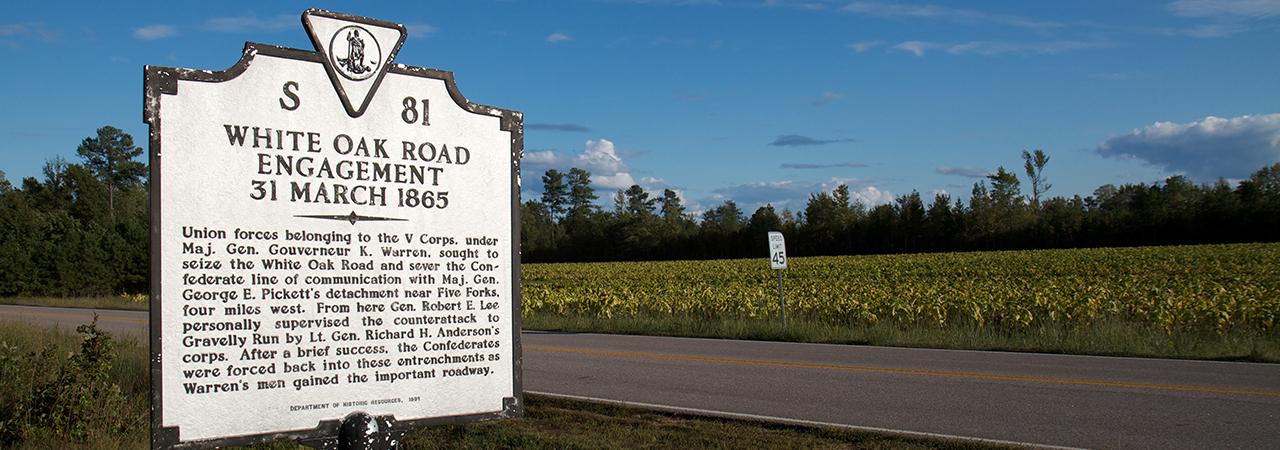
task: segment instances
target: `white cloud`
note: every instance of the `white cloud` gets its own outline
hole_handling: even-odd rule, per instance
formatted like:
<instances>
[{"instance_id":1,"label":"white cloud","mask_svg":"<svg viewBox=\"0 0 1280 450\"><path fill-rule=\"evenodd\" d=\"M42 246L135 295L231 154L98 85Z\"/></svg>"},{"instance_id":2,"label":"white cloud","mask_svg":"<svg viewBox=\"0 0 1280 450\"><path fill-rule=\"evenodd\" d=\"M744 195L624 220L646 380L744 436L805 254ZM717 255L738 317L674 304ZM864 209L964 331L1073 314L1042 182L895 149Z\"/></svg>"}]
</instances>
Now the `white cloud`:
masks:
<instances>
[{"instance_id":1,"label":"white cloud","mask_svg":"<svg viewBox=\"0 0 1280 450\"><path fill-rule=\"evenodd\" d=\"M552 150L529 151L523 155L522 164L528 170L522 171L522 176L531 177L526 181L532 185L541 186L540 177L546 169L555 169L567 174L571 168L580 168L590 172L592 185L600 188L615 189L624 189L634 184L639 184L649 190L656 189L660 190L669 186L664 180L653 177L644 177L637 183L631 172L630 168L623 160L612 141L606 139L586 140L582 152L572 156L563 156Z\"/></svg>"},{"instance_id":2,"label":"white cloud","mask_svg":"<svg viewBox=\"0 0 1280 450\"><path fill-rule=\"evenodd\" d=\"M996 41L972 41L960 43L945 43L922 41L905 41L890 48L911 53L918 57L931 50L939 49L954 55L964 55L973 54L987 56L992 56L1006 54L1053 54L1076 50L1109 47L1113 45L1108 41L1099 39L1086 41L1076 40L1065 40L1022 42Z\"/></svg>"},{"instance_id":3,"label":"white cloud","mask_svg":"<svg viewBox=\"0 0 1280 450\"><path fill-rule=\"evenodd\" d=\"M862 41L853 43L846 46L858 53L862 53L870 50L884 44L884 41L878 40L873 40L869 41Z\"/></svg>"},{"instance_id":4,"label":"white cloud","mask_svg":"<svg viewBox=\"0 0 1280 450\"><path fill-rule=\"evenodd\" d=\"M1263 18L1280 16L1280 1L1272 0L1178 0L1169 5L1170 10L1176 15L1184 17L1228 17Z\"/></svg>"},{"instance_id":5,"label":"white cloud","mask_svg":"<svg viewBox=\"0 0 1280 450\"><path fill-rule=\"evenodd\" d=\"M894 203L895 197L891 192L879 189L868 181L849 178L832 178L820 185L820 190L827 192L833 191L840 185L847 185L851 187L850 193L851 201L860 202L869 207L884 204Z\"/></svg>"},{"instance_id":6,"label":"white cloud","mask_svg":"<svg viewBox=\"0 0 1280 450\"><path fill-rule=\"evenodd\" d=\"M841 11L858 14L889 18L904 18L938 20L965 23L992 23L1023 28L1051 28L1062 27L1060 23L1036 20L1018 16L987 13L981 11L952 8L934 5L920 4L915 5L874 1L855 1L843 7Z\"/></svg>"},{"instance_id":7,"label":"white cloud","mask_svg":"<svg viewBox=\"0 0 1280 450\"><path fill-rule=\"evenodd\" d=\"M1201 120L1187 123L1160 122L1132 131L1128 134L1112 137L1098 145L1095 151L1104 157L1136 158L1173 172L1185 173L1201 181L1208 181L1221 177L1242 179L1263 166L1280 161L1280 113L1263 115L1248 115L1231 118L1207 117Z\"/></svg>"},{"instance_id":8,"label":"white cloud","mask_svg":"<svg viewBox=\"0 0 1280 450\"><path fill-rule=\"evenodd\" d=\"M1246 31L1248 29L1240 24L1222 23L1212 24L1201 25L1186 29L1179 30L1176 34L1199 38L1215 38L1228 36Z\"/></svg>"},{"instance_id":9,"label":"white cloud","mask_svg":"<svg viewBox=\"0 0 1280 450\"><path fill-rule=\"evenodd\" d=\"M22 22L14 23L0 24L0 45L15 48L20 48L19 43L33 38L42 42L51 43L61 41L61 33L57 30L49 28L42 22Z\"/></svg>"},{"instance_id":10,"label":"white cloud","mask_svg":"<svg viewBox=\"0 0 1280 450\"><path fill-rule=\"evenodd\" d=\"M819 192L830 192L842 184L850 186L851 200L858 201L869 207L894 202L894 196L891 192L880 189L868 181L848 178L833 178L822 182L808 182L791 180L773 181L761 181L715 189L708 203L721 203L725 200L733 200L749 212L765 204L773 204L777 209L788 208L797 211L803 211L811 194Z\"/></svg>"},{"instance_id":11,"label":"white cloud","mask_svg":"<svg viewBox=\"0 0 1280 450\"><path fill-rule=\"evenodd\" d=\"M33 27L28 23L13 23L11 24L0 24L0 37L12 36L26 33Z\"/></svg>"},{"instance_id":12,"label":"white cloud","mask_svg":"<svg viewBox=\"0 0 1280 450\"><path fill-rule=\"evenodd\" d=\"M573 166L582 168L594 173L615 173L628 171L627 166L617 154L614 143L606 139L586 141L584 151L575 157L573 161Z\"/></svg>"},{"instance_id":13,"label":"white cloud","mask_svg":"<svg viewBox=\"0 0 1280 450\"><path fill-rule=\"evenodd\" d=\"M177 31L174 27L169 25L158 24L135 28L133 34L135 38L141 40L156 40L174 36L177 35Z\"/></svg>"},{"instance_id":14,"label":"white cloud","mask_svg":"<svg viewBox=\"0 0 1280 450\"><path fill-rule=\"evenodd\" d=\"M895 197L891 192L887 191L881 190L874 186L869 186L851 192L851 196L853 200L857 200L868 206L877 206L883 204L890 204L894 202Z\"/></svg>"},{"instance_id":15,"label":"white cloud","mask_svg":"<svg viewBox=\"0 0 1280 450\"><path fill-rule=\"evenodd\" d=\"M680 200L681 205L686 208L686 213L690 212L691 205L682 190L668 183L664 179L648 176L641 177L638 181L629 173L622 172L611 175L597 175L593 174L591 179L593 187L607 189L607 191L596 193L604 200L608 200L611 208L614 194L618 190L626 190L634 185L640 186L644 192L648 194L650 199L659 201L663 198L665 189L671 189Z\"/></svg>"},{"instance_id":16,"label":"white cloud","mask_svg":"<svg viewBox=\"0 0 1280 450\"><path fill-rule=\"evenodd\" d=\"M611 175L601 174L592 174L591 179L593 185L599 187L614 189L625 189L633 185L637 184L630 173L623 172L616 172Z\"/></svg>"},{"instance_id":17,"label":"white cloud","mask_svg":"<svg viewBox=\"0 0 1280 450\"><path fill-rule=\"evenodd\" d=\"M1110 42L1099 40L1088 41L1068 40L1058 40L1054 41L1030 42L984 41L973 41L949 46L945 49L949 53L958 55L969 54L977 54L987 56L1011 53L1030 54L1054 54L1074 50L1109 47Z\"/></svg>"},{"instance_id":18,"label":"white cloud","mask_svg":"<svg viewBox=\"0 0 1280 450\"><path fill-rule=\"evenodd\" d=\"M574 38L564 33L558 32L554 32L546 37L545 40L546 42L554 44L567 41L570 41Z\"/></svg>"},{"instance_id":19,"label":"white cloud","mask_svg":"<svg viewBox=\"0 0 1280 450\"><path fill-rule=\"evenodd\" d=\"M543 166L552 166L558 164L560 160L557 154L551 150L547 150L543 151L538 151L524 152L522 160L522 164L526 165Z\"/></svg>"},{"instance_id":20,"label":"white cloud","mask_svg":"<svg viewBox=\"0 0 1280 450\"><path fill-rule=\"evenodd\" d=\"M679 189L676 189L664 179L649 176L645 176L640 179L639 184L643 186L648 190L656 190L660 195L662 189L671 189L679 193Z\"/></svg>"},{"instance_id":21,"label":"white cloud","mask_svg":"<svg viewBox=\"0 0 1280 450\"><path fill-rule=\"evenodd\" d=\"M941 44L921 41L905 41L892 47L893 49L903 51L909 52L918 57L923 56L927 50L941 46Z\"/></svg>"},{"instance_id":22,"label":"white cloud","mask_svg":"<svg viewBox=\"0 0 1280 450\"><path fill-rule=\"evenodd\" d=\"M1186 18L1207 20L1208 22L1189 27L1164 30L1165 34L1198 38L1215 38L1228 36L1260 28L1257 22L1280 17L1280 1L1274 0L1180 0L1169 4L1168 9L1175 15Z\"/></svg>"}]
</instances>

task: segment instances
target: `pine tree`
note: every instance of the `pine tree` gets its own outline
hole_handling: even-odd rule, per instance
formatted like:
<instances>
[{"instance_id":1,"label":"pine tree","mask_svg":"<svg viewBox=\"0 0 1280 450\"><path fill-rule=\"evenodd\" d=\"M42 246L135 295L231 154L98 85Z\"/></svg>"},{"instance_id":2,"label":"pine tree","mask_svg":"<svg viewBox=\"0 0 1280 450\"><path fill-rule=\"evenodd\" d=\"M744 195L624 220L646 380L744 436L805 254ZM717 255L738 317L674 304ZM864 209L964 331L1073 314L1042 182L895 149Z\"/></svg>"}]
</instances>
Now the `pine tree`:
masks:
<instances>
[{"instance_id":1,"label":"pine tree","mask_svg":"<svg viewBox=\"0 0 1280 450\"><path fill-rule=\"evenodd\" d=\"M651 198L649 194L642 188L638 185L633 185L623 192L625 199L625 212L629 213L645 215L652 214L658 200L657 198Z\"/></svg>"},{"instance_id":2,"label":"pine tree","mask_svg":"<svg viewBox=\"0 0 1280 450\"><path fill-rule=\"evenodd\" d=\"M543 189L541 201L553 219L558 220L563 217L567 209L569 202L569 193L564 174L554 169L548 169L542 177Z\"/></svg>"},{"instance_id":3,"label":"pine tree","mask_svg":"<svg viewBox=\"0 0 1280 450\"><path fill-rule=\"evenodd\" d=\"M594 202L598 197L591 186L590 173L584 169L576 168L572 168L569 173L567 179L569 190L569 214L581 214L593 211L596 209Z\"/></svg>"},{"instance_id":4,"label":"pine tree","mask_svg":"<svg viewBox=\"0 0 1280 450\"><path fill-rule=\"evenodd\" d=\"M77 154L85 159L85 166L107 187L108 207L114 218L114 192L121 190L139 186L147 170L146 164L133 160L144 152L141 147L134 146L133 139L129 134L111 126L103 126L97 130L97 136L84 139L77 149Z\"/></svg>"}]
</instances>

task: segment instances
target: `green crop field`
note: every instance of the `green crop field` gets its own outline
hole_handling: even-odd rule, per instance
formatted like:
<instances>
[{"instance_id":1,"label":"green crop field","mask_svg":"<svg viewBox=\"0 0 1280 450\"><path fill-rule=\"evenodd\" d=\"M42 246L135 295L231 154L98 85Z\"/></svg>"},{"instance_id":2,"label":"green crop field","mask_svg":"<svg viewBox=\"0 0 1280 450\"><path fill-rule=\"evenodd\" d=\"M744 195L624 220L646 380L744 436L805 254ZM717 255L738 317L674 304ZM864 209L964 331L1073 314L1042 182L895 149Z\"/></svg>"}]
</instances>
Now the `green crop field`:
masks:
<instances>
[{"instance_id":1,"label":"green crop field","mask_svg":"<svg viewBox=\"0 0 1280 450\"><path fill-rule=\"evenodd\" d=\"M1255 336L1274 346L1280 319L1280 244L1190 246L793 258L784 274L788 316L806 322L845 327L965 328L1016 335L1042 329L1087 331L1099 324L1144 330L1173 338L1181 336ZM757 259L700 261L546 264L524 264L524 313L535 325L541 318L554 317L616 320L667 318L690 321L761 320L779 316L776 276L764 257Z\"/></svg>"},{"instance_id":2,"label":"green crop field","mask_svg":"<svg viewBox=\"0 0 1280 450\"><path fill-rule=\"evenodd\" d=\"M537 264L523 264L523 326L532 329L844 343L925 347L1242 360L1280 363L1280 244L1222 245L792 258L784 275L789 328L780 327L776 277L765 258L738 260ZM145 309L144 296L95 299L3 298L0 303Z\"/></svg>"}]
</instances>

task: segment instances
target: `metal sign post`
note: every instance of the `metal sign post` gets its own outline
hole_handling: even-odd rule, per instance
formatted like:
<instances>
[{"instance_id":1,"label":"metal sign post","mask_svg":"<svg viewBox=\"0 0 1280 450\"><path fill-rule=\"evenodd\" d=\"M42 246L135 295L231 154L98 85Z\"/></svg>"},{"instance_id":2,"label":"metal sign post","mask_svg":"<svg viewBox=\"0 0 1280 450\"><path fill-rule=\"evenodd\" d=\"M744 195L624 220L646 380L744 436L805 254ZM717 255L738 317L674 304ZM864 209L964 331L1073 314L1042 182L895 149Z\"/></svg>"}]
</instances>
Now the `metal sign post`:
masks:
<instances>
[{"instance_id":1,"label":"metal sign post","mask_svg":"<svg viewBox=\"0 0 1280 450\"><path fill-rule=\"evenodd\" d=\"M787 260L784 236L779 232L768 232L768 239L771 268L777 272L778 280L778 290L782 322L785 330L787 328L786 311L786 306L783 285L783 275L782 270L787 268Z\"/></svg>"},{"instance_id":2,"label":"metal sign post","mask_svg":"<svg viewBox=\"0 0 1280 450\"><path fill-rule=\"evenodd\" d=\"M781 317L784 328L784 331L787 327L786 312L786 306L784 293L783 288L783 277L782 270L776 270L778 277L778 289L781 312Z\"/></svg>"}]
</instances>

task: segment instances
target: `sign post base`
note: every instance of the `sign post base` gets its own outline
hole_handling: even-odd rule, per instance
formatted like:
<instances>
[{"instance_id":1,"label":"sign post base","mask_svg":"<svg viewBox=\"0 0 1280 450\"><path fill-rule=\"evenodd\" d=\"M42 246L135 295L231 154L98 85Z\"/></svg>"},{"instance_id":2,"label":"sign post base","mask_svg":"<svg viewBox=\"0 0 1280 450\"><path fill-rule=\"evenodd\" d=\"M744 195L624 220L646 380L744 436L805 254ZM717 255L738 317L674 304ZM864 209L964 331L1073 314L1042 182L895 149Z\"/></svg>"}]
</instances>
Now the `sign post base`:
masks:
<instances>
[{"instance_id":1,"label":"sign post base","mask_svg":"<svg viewBox=\"0 0 1280 450\"><path fill-rule=\"evenodd\" d=\"M394 419L389 416L374 417L364 412L354 412L343 418L341 422L337 423L337 436L312 440L302 440L298 443L321 450L396 450L400 448L400 443L410 430L402 426L396 428Z\"/></svg>"},{"instance_id":2,"label":"sign post base","mask_svg":"<svg viewBox=\"0 0 1280 450\"><path fill-rule=\"evenodd\" d=\"M784 332L787 328L786 307L785 298L783 288L783 277L782 270L776 270L778 277L778 289L780 302L781 316Z\"/></svg>"},{"instance_id":3,"label":"sign post base","mask_svg":"<svg viewBox=\"0 0 1280 450\"><path fill-rule=\"evenodd\" d=\"M344 417L339 433L338 446L339 450L394 450L398 448L399 439L393 437L391 430L384 430L379 426L388 424L380 424L378 420L361 411Z\"/></svg>"}]
</instances>

